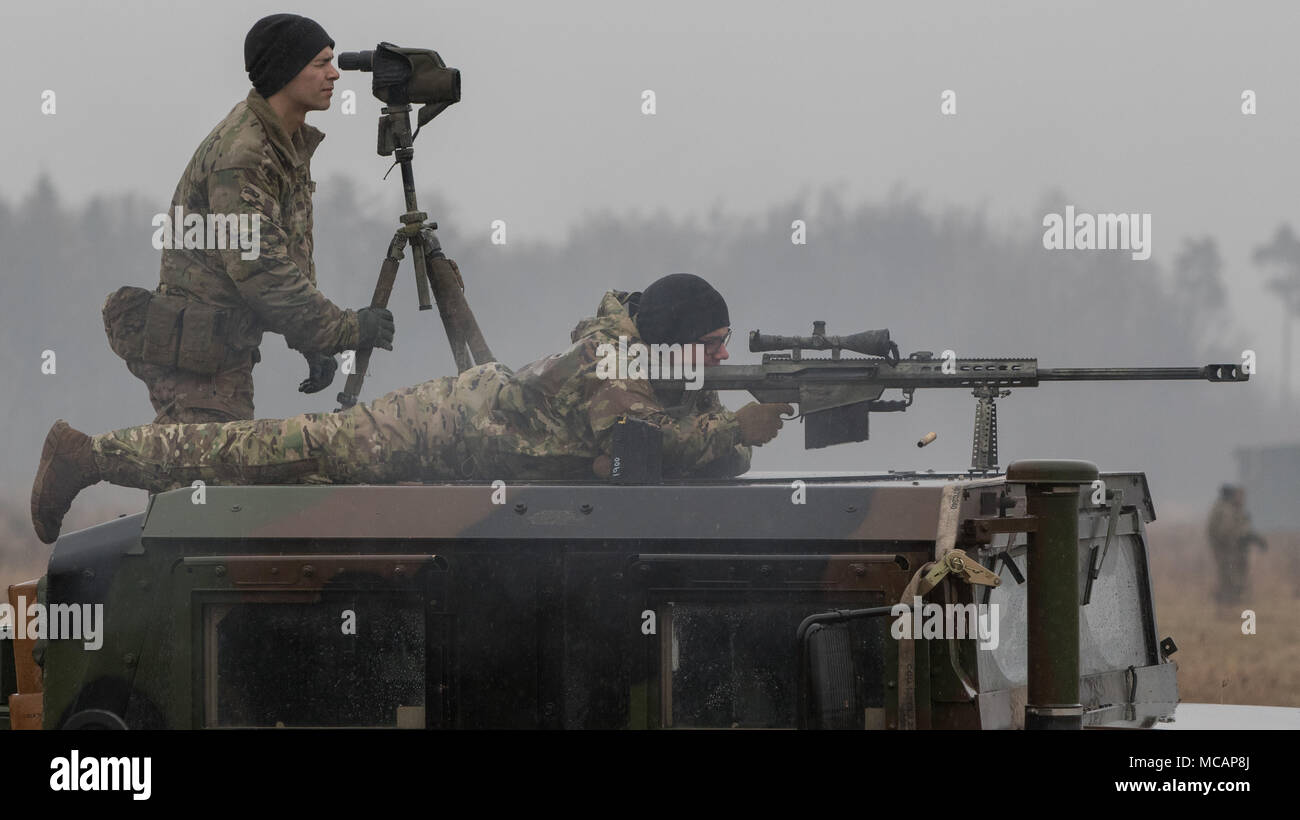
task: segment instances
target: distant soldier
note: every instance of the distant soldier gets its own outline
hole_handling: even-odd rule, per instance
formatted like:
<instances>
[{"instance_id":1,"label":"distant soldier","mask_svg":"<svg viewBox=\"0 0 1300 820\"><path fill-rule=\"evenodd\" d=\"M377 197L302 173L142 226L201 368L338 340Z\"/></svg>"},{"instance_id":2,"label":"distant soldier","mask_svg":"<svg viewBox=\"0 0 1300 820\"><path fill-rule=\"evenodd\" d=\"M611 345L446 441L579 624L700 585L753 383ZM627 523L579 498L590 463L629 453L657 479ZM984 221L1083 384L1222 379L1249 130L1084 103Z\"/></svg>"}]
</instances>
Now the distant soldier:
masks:
<instances>
[{"instance_id":1,"label":"distant soldier","mask_svg":"<svg viewBox=\"0 0 1300 820\"><path fill-rule=\"evenodd\" d=\"M382 309L342 310L318 291L313 260L311 157L325 134L304 123L307 112L328 109L337 72L332 64L334 42L316 21L288 13L261 18L246 35L244 64L254 87L199 145L177 185L166 220L159 286L154 293L127 287L110 296L103 313L112 348L127 360L129 370L148 385L157 423L229 421L254 417L252 368L260 359L259 346L264 330L278 333L308 361L308 376L298 389L312 394L331 385L337 365L333 353L376 346L390 349L394 331L391 313Z\"/></svg>"},{"instance_id":2,"label":"distant soldier","mask_svg":"<svg viewBox=\"0 0 1300 820\"><path fill-rule=\"evenodd\" d=\"M1249 516L1245 508L1243 488L1232 485L1222 485L1220 495L1211 512L1207 527L1207 534L1217 567L1216 599L1220 604L1231 605L1239 603L1247 584L1249 561L1249 547L1252 543L1266 550L1268 545L1261 536L1251 529Z\"/></svg>"},{"instance_id":3,"label":"distant soldier","mask_svg":"<svg viewBox=\"0 0 1300 820\"><path fill-rule=\"evenodd\" d=\"M641 293L607 292L594 316L577 324L567 350L513 371L496 361L395 392L337 414L315 413L288 418L209 424L146 425L90 437L59 421L48 432L30 501L33 523L40 540L52 544L78 491L101 480L157 492L196 481L262 484L321 482L388 483L405 480L587 479L610 476L615 431L621 417L650 422L659 428L662 440L662 468L664 476L731 477L748 471L752 446L769 442L782 426L781 413L794 413L791 405L751 403L733 413L722 406L714 390L696 390L684 398L676 385L663 393L648 380L601 370L609 349L641 344L680 345L680 361L712 366L728 358L729 314L723 297L703 279L689 274L674 274L656 281Z\"/></svg>"}]
</instances>

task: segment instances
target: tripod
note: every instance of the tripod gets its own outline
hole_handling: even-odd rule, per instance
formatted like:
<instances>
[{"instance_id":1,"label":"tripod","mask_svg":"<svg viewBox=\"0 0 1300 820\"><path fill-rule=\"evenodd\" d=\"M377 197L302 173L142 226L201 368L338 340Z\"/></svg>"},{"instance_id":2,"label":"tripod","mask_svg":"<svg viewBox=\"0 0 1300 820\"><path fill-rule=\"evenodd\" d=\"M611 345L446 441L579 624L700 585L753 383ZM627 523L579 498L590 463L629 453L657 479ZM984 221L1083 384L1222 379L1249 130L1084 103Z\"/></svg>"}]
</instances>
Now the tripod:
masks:
<instances>
[{"instance_id":1,"label":"tripod","mask_svg":"<svg viewBox=\"0 0 1300 820\"><path fill-rule=\"evenodd\" d=\"M386 309L405 250L409 245L415 265L416 285L420 311L431 309L430 288L438 307L458 371L463 372L473 365L496 361L486 343L464 294L464 284L455 262L445 256L436 235L437 224L428 221L428 215L418 209L412 166L413 150L409 103L383 107L379 123L379 155L392 155L400 167L407 210L400 218L402 225L394 235L382 264L370 307ZM356 350L355 371L349 374L343 391L338 394L339 411L355 406L363 384L373 348Z\"/></svg>"}]
</instances>

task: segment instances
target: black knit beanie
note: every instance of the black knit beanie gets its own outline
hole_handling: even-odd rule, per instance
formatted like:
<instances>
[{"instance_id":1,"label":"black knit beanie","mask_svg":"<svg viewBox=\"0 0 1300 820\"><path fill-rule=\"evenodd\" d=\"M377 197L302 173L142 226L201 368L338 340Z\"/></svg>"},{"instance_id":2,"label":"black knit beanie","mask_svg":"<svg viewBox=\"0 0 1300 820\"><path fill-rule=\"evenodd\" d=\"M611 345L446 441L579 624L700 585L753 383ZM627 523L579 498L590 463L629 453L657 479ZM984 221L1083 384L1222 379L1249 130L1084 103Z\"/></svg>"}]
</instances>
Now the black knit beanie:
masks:
<instances>
[{"instance_id":1,"label":"black knit beanie","mask_svg":"<svg viewBox=\"0 0 1300 820\"><path fill-rule=\"evenodd\" d=\"M256 22L247 34L244 48L246 69L256 91L264 98L268 98L286 86L325 46L334 47L334 42L320 25L310 18L292 14L275 14L263 18Z\"/></svg>"},{"instance_id":2,"label":"black knit beanie","mask_svg":"<svg viewBox=\"0 0 1300 820\"><path fill-rule=\"evenodd\" d=\"M633 294L629 303L642 340L651 344L680 344L693 343L709 332L730 325L728 308L721 294L702 278L689 273L677 273L660 278L638 294Z\"/></svg>"}]
</instances>

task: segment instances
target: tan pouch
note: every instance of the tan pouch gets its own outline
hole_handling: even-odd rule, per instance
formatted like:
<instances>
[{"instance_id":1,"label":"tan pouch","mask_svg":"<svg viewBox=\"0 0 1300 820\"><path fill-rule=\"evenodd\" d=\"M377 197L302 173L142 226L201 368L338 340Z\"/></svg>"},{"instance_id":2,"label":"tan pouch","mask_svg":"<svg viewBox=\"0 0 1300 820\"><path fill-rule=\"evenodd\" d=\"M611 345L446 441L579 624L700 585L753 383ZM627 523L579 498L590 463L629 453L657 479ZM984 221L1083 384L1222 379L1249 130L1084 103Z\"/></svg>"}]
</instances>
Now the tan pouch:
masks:
<instances>
[{"instance_id":1,"label":"tan pouch","mask_svg":"<svg viewBox=\"0 0 1300 820\"><path fill-rule=\"evenodd\" d=\"M153 294L148 306L144 327L141 360L147 363L167 367L175 367L177 363L177 351L181 327L181 318L188 303L185 299Z\"/></svg>"},{"instance_id":2,"label":"tan pouch","mask_svg":"<svg viewBox=\"0 0 1300 820\"><path fill-rule=\"evenodd\" d=\"M144 344L144 331L148 306L153 294L142 288L126 286L109 295L104 305L102 313L106 332L111 349L125 361L140 361Z\"/></svg>"},{"instance_id":3,"label":"tan pouch","mask_svg":"<svg viewBox=\"0 0 1300 820\"><path fill-rule=\"evenodd\" d=\"M176 365L180 369L204 375L218 373L227 355L227 312L209 305L190 303L186 306L181 322L180 339Z\"/></svg>"}]
</instances>

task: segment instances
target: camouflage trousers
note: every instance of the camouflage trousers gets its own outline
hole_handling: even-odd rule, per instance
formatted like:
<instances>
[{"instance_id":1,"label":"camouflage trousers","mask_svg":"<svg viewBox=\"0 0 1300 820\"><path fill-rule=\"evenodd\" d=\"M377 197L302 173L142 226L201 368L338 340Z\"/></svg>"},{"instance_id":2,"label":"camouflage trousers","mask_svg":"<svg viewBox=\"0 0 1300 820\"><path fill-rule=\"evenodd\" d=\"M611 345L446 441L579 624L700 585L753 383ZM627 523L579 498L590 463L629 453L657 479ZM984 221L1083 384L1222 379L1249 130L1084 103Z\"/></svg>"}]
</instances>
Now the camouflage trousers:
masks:
<instances>
[{"instance_id":1,"label":"camouflage trousers","mask_svg":"<svg viewBox=\"0 0 1300 820\"><path fill-rule=\"evenodd\" d=\"M151 403L156 411L155 424L201 423L252 419L254 414L252 369L260 359L259 351L255 349L231 355L231 359L218 373L207 375L136 361L127 362L128 369L148 386Z\"/></svg>"},{"instance_id":2,"label":"camouflage trousers","mask_svg":"<svg viewBox=\"0 0 1300 820\"><path fill-rule=\"evenodd\" d=\"M340 413L309 413L290 418L195 424L150 424L93 436L93 454L103 479L115 484L158 492L200 481L219 484L340 483L389 483L403 480L477 478L491 468L477 455L490 449L483 444L492 435L491 412L498 391L509 379L512 371L497 362L469 369L458 376L437 379L397 391Z\"/></svg>"},{"instance_id":3,"label":"camouflage trousers","mask_svg":"<svg viewBox=\"0 0 1300 820\"><path fill-rule=\"evenodd\" d=\"M1211 547L1215 560L1217 582L1215 592L1216 599L1220 604L1233 605L1240 602L1246 590L1248 579L1249 550L1247 545L1239 539L1228 543L1212 542Z\"/></svg>"}]
</instances>

